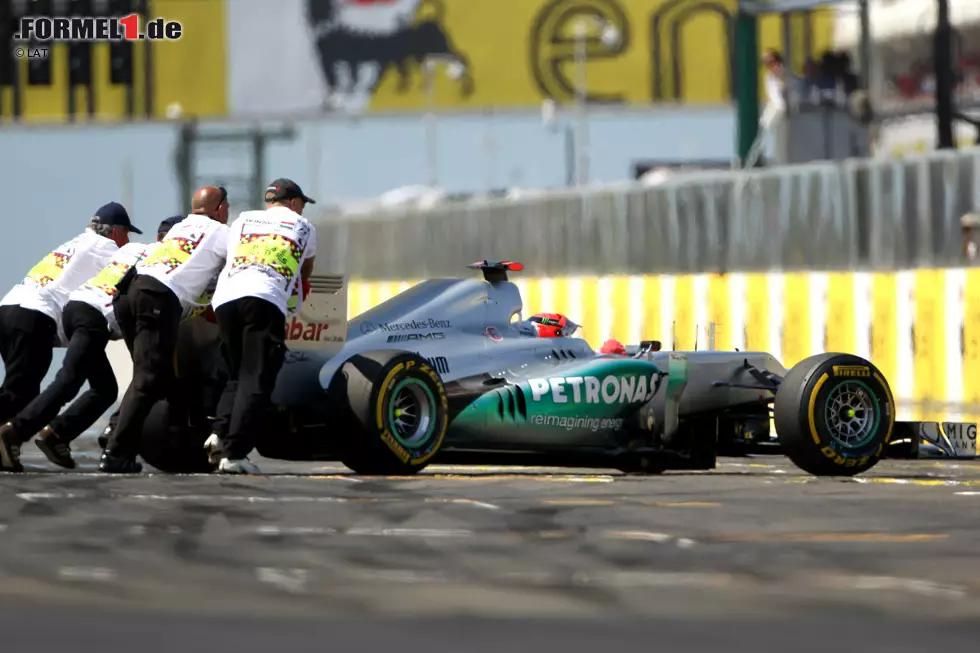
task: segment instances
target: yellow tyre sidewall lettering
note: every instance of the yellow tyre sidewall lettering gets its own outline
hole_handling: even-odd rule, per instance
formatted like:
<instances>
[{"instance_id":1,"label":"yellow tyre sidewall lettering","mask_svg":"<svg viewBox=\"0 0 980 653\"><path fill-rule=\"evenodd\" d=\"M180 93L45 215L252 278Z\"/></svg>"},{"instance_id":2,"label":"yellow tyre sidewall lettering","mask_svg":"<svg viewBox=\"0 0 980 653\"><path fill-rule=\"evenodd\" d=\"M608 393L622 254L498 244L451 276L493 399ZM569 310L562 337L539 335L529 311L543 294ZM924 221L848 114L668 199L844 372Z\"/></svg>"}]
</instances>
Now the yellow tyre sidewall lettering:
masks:
<instances>
[{"instance_id":1,"label":"yellow tyre sidewall lettering","mask_svg":"<svg viewBox=\"0 0 980 653\"><path fill-rule=\"evenodd\" d=\"M885 398L884 417L886 421L884 438L872 454L858 457L847 457L842 455L826 442L818 430L816 418L816 408L817 398L821 389L831 377L831 373L825 372L820 376L810 391L807 410L807 420L810 436L825 457L838 466L849 468L862 466L872 459L881 456L892 435L895 416L895 405L889 386L877 371L865 365L833 365L830 370L835 378L872 378L879 383Z\"/></svg>"},{"instance_id":2,"label":"yellow tyre sidewall lettering","mask_svg":"<svg viewBox=\"0 0 980 653\"><path fill-rule=\"evenodd\" d=\"M396 440L385 422L384 415L385 408L389 394L394 385L396 376L406 368L405 364L398 364L390 370L381 386L381 389L378 394L376 413L376 424L381 433L381 439L398 458L403 463L408 463L411 456L409 452Z\"/></svg>"},{"instance_id":3,"label":"yellow tyre sidewall lettering","mask_svg":"<svg viewBox=\"0 0 980 653\"><path fill-rule=\"evenodd\" d=\"M878 455L880 455L884 445L889 444L892 434L897 411L892 393L888 384L885 380L879 373L875 372L873 376L881 385L884 388L887 402L888 421L886 434L883 442L883 446L879 448Z\"/></svg>"},{"instance_id":4,"label":"yellow tyre sidewall lettering","mask_svg":"<svg viewBox=\"0 0 980 653\"><path fill-rule=\"evenodd\" d=\"M426 463L440 450L448 428L448 398L443 384L437 372L427 365L420 366L420 369L431 378L438 390L439 399L438 400L442 409L442 414L436 426L436 436L434 441L429 447L428 453L420 457L414 458L410 463L414 465L421 465Z\"/></svg>"},{"instance_id":5,"label":"yellow tyre sidewall lettering","mask_svg":"<svg viewBox=\"0 0 980 653\"><path fill-rule=\"evenodd\" d=\"M376 402L376 425L380 432L381 439L402 463L414 466L423 465L438 452L444 439L448 424L448 399L442 382L437 373L428 365L409 360L394 366L387 374L379 392ZM435 426L435 435L432 441L427 444L427 453L416 457L396 439L385 419L385 410L391 393L400 375L412 373L414 370L430 378L437 390L439 404L443 410L440 418Z\"/></svg>"},{"instance_id":6,"label":"yellow tyre sidewall lettering","mask_svg":"<svg viewBox=\"0 0 980 653\"><path fill-rule=\"evenodd\" d=\"M817 394L826 381L829 379L829 374L824 373L818 380L810 393L810 398L808 404L808 424L811 436L815 444L820 445L821 439L817 429L815 417L815 410Z\"/></svg>"}]
</instances>

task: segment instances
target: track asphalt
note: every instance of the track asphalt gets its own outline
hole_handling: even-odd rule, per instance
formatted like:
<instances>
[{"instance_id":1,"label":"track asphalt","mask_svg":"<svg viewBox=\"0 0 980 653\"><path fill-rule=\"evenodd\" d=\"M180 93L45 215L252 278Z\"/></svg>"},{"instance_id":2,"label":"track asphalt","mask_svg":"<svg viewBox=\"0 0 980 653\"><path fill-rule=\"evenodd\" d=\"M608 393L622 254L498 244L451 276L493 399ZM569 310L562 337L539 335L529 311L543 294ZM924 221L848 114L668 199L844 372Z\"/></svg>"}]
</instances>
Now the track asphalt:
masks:
<instances>
[{"instance_id":1,"label":"track asphalt","mask_svg":"<svg viewBox=\"0 0 980 653\"><path fill-rule=\"evenodd\" d=\"M778 457L722 459L715 471L641 477L600 470L432 466L415 478L359 478L338 464L294 464L257 459L268 476L245 477L143 475L112 478L97 475L94 437L79 441L79 472L65 473L48 464L30 443L25 448L26 474L0 474L0 649L5 653L226 651L433 651L485 652L635 650L803 653L810 651L980 651L980 462L886 461L859 479L815 479Z\"/></svg>"}]
</instances>

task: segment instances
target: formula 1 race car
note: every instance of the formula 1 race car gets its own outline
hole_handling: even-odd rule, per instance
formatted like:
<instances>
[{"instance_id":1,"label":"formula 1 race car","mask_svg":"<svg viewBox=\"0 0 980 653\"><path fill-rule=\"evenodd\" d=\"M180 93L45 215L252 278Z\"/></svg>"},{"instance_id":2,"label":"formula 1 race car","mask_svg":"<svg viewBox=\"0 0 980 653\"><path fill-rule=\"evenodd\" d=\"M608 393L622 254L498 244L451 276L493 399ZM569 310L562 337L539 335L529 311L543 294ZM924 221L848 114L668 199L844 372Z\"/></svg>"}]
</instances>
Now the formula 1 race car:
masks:
<instances>
[{"instance_id":1,"label":"formula 1 race car","mask_svg":"<svg viewBox=\"0 0 980 653\"><path fill-rule=\"evenodd\" d=\"M303 461L339 460L359 474L405 475L417 472L432 462L539 464L615 468L629 472L656 473L671 469L713 469L717 454L768 448L788 456L800 469L819 476L850 476L869 470L883 457L976 456L976 424L896 422L896 407L888 382L871 362L843 352L810 356L787 371L770 353L734 351L662 351L657 341L644 341L621 355L597 354L585 340L576 337L540 338L522 322L523 299L507 273L524 269L517 263L484 261L470 265L484 278L434 279L422 282L347 322L347 289L344 277L313 277L311 292L299 314L287 322L288 353L273 396L274 407L257 449L264 457ZM141 454L147 463L167 473L207 472L213 469L204 448L212 422L191 415L213 415L220 384L217 328L203 320L192 320L182 335L177 367L185 397L157 404L146 423Z\"/></svg>"}]
</instances>

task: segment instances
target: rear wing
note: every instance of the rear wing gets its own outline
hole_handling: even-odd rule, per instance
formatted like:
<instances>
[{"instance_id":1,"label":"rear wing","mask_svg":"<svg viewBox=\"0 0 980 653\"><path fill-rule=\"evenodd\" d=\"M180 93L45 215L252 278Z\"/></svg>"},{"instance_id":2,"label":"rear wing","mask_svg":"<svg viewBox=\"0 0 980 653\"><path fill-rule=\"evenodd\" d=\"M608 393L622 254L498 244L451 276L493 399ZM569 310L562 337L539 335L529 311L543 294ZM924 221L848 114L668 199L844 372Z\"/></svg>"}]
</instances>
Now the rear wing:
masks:
<instances>
[{"instance_id":1,"label":"rear wing","mask_svg":"<svg viewBox=\"0 0 980 653\"><path fill-rule=\"evenodd\" d=\"M348 290L348 279L343 275L313 275L310 279L311 291L298 312L286 320L286 344L290 350L310 350L325 351L334 355L345 345L347 332Z\"/></svg>"}]
</instances>

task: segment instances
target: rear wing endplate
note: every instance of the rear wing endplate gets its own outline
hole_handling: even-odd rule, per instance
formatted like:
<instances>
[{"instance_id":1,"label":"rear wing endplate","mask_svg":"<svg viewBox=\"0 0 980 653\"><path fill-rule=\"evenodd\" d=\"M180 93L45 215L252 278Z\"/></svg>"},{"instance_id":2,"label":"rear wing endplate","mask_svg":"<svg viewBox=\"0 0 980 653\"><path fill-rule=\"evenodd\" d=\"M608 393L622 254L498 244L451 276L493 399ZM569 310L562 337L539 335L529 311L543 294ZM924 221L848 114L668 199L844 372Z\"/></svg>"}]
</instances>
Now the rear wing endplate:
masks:
<instances>
[{"instance_id":1,"label":"rear wing endplate","mask_svg":"<svg viewBox=\"0 0 980 653\"><path fill-rule=\"evenodd\" d=\"M345 344L347 333L348 281L345 275L313 275L310 279L311 291L298 312L286 320L286 344L290 350L312 350L323 351L333 354L339 351Z\"/></svg>"}]
</instances>

